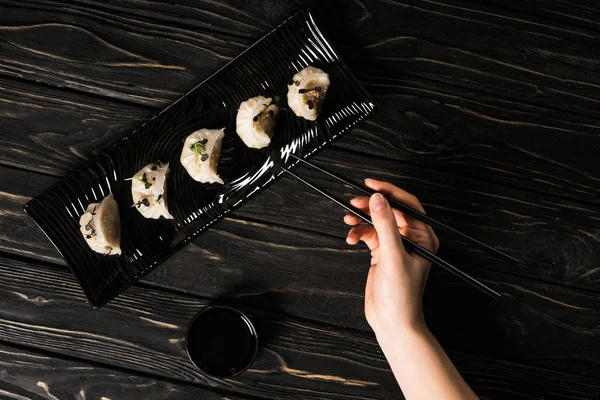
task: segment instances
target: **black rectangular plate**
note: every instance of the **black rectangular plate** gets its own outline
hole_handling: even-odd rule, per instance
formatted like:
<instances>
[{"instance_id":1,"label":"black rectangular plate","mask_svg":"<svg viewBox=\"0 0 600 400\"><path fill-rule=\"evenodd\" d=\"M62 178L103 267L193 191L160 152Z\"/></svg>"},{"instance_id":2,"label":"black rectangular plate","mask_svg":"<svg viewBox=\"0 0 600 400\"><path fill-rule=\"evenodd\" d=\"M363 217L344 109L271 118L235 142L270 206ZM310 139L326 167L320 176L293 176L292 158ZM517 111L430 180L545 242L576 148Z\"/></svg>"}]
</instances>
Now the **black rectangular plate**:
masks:
<instances>
[{"instance_id":1,"label":"black rectangular plate","mask_svg":"<svg viewBox=\"0 0 600 400\"><path fill-rule=\"evenodd\" d=\"M345 132L370 115L376 109L373 101L344 64L316 25L309 10L294 15L220 70L81 170L69 176L27 203L25 209L53 243L74 272L93 308L101 307L145 274L272 182L283 172L281 166L294 166L289 153L307 157ZM287 85L293 75L308 65L319 67L330 75L331 84L320 116L314 123L297 117L289 110L281 109L275 135L269 147L259 150L248 149L235 132L235 119L239 103L257 95L281 98L280 107L285 108ZM118 202L121 220L121 256L107 256L92 252L79 232L79 219L88 204L101 201L111 191ZM218 171L225 184L202 184L192 180L180 163L179 158L185 138L199 128L226 128L221 158ZM123 179L134 175L141 167L158 160L171 163L167 182L167 203L174 220L148 220L132 207L131 184Z\"/></svg>"}]
</instances>

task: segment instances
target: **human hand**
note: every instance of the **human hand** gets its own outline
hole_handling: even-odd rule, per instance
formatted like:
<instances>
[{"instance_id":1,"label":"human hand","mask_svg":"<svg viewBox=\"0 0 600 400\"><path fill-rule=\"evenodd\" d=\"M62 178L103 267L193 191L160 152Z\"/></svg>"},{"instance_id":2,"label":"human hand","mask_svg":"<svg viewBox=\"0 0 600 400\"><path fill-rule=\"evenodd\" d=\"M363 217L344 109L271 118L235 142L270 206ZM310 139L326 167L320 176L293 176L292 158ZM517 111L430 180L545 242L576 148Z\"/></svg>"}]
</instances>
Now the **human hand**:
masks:
<instances>
[{"instance_id":1,"label":"human hand","mask_svg":"<svg viewBox=\"0 0 600 400\"><path fill-rule=\"evenodd\" d=\"M378 192L371 197L361 196L353 198L350 203L355 207L370 215L374 226L359 225L359 218L349 213L344 218L345 223L352 226L345 241L354 246L360 241L364 241L371 251L371 267L368 275L365 293L365 314L368 322L378 337L399 332L403 329L420 329L425 326L422 307L422 297L431 263L418 255L409 253L404 248L400 233L433 253L437 252L439 245L438 239L431 227L392 208L382 194L423 212L423 207L415 196L389 183L366 178L365 185Z\"/></svg>"}]
</instances>

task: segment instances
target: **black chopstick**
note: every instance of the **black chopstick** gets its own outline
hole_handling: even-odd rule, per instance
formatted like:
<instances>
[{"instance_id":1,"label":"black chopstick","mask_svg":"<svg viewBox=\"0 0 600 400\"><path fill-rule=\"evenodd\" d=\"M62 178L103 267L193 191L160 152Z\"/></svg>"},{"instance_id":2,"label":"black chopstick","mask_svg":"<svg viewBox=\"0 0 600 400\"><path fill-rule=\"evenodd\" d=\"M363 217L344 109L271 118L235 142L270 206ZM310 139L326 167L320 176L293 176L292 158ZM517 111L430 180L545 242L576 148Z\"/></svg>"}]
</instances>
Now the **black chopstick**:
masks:
<instances>
[{"instance_id":1,"label":"black chopstick","mask_svg":"<svg viewBox=\"0 0 600 400\"><path fill-rule=\"evenodd\" d=\"M403 243L405 246L429 261L440 266L461 279L490 296L496 300L500 298L500 294L476 279L463 272L457 268L401 234ZM334 202L361 219L367 223L373 225L369 215L349 205L323 190L297 175L283 166L282 169L302 183L318 192L323 196Z\"/></svg>"},{"instance_id":2,"label":"black chopstick","mask_svg":"<svg viewBox=\"0 0 600 400\"><path fill-rule=\"evenodd\" d=\"M428 216L428 215L397 201L387 198L392 206L410 216L435 228L446 231L456 236L466 240L474 244L490 253L500 256L513 262L519 262L519 260L512 256L503 252L496 248L480 241ZM375 193L375 191L367 187L357 183L352 182L345 178L308 161L294 155L290 153L290 156L332 177L337 180L366 194L371 195Z\"/></svg>"}]
</instances>

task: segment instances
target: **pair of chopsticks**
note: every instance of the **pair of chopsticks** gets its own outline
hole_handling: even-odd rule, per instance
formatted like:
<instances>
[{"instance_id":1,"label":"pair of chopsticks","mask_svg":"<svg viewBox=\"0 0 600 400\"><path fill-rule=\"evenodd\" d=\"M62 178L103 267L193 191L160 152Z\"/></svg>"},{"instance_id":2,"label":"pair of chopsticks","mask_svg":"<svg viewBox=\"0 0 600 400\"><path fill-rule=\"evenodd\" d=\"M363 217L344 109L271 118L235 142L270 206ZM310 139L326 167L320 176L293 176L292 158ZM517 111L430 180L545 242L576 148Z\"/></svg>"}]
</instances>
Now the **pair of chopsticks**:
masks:
<instances>
[{"instance_id":1,"label":"pair of chopsticks","mask_svg":"<svg viewBox=\"0 0 600 400\"><path fill-rule=\"evenodd\" d=\"M395 200L386 197L388 201L392 206L408 215L433 227L450 233L460 238L465 239L484 250L514 262L518 262L517 259L491 246L458 231L432 218L421 212ZM495 299L499 299L501 295L497 292L471 276L463 272L457 268L406 237L402 235L402 240L404 245L411 250L431 262L442 267L451 273L478 289L489 295ZM283 170L302 183L316 191L325 197L339 205L368 224L373 225L370 216L360 210L353 207L290 171L289 169L282 167ZM341 182L359 191L368 195L372 195L376 192L365 186L352 182L345 178L290 153L291 157L315 169L320 171Z\"/></svg>"}]
</instances>

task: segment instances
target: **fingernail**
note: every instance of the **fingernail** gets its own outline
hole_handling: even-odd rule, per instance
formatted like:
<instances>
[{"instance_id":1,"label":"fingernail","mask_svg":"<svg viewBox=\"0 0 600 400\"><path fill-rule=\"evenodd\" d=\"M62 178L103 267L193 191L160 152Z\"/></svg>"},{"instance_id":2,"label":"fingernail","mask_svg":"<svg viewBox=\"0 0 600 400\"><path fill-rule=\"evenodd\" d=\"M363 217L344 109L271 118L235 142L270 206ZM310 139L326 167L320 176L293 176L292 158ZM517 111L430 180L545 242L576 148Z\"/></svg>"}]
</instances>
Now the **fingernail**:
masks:
<instances>
[{"instance_id":1,"label":"fingernail","mask_svg":"<svg viewBox=\"0 0 600 400\"><path fill-rule=\"evenodd\" d=\"M371 197L370 204L372 210L376 212L378 212L382 210L386 207L386 201L382 194L376 193Z\"/></svg>"}]
</instances>

